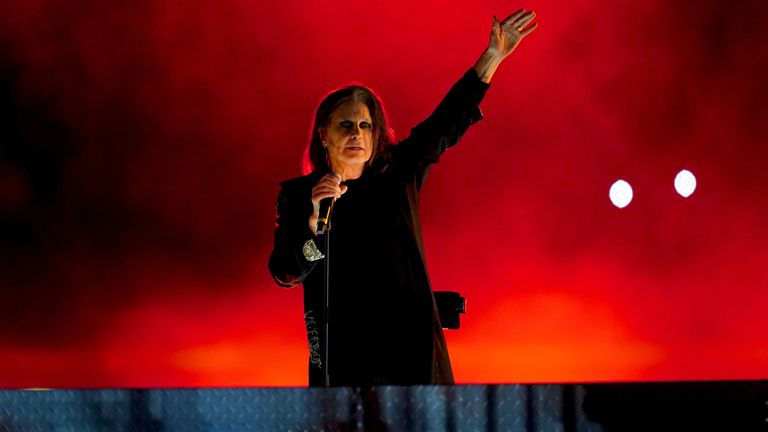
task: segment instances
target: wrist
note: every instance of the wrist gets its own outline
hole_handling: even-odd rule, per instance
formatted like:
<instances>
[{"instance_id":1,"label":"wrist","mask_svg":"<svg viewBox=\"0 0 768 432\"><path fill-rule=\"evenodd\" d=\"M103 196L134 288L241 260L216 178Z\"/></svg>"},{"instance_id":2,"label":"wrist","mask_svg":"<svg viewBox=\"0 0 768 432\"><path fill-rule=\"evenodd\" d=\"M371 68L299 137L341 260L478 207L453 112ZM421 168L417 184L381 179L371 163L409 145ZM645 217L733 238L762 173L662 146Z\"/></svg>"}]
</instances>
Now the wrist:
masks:
<instances>
[{"instance_id":1,"label":"wrist","mask_svg":"<svg viewBox=\"0 0 768 432\"><path fill-rule=\"evenodd\" d=\"M481 55L474 66L476 72L481 81L485 83L489 83L498 66L503 59L499 51L488 47Z\"/></svg>"},{"instance_id":2,"label":"wrist","mask_svg":"<svg viewBox=\"0 0 768 432\"><path fill-rule=\"evenodd\" d=\"M489 61L498 63L502 61L504 57L498 49L489 47L481 54L481 58L485 58Z\"/></svg>"},{"instance_id":3,"label":"wrist","mask_svg":"<svg viewBox=\"0 0 768 432\"><path fill-rule=\"evenodd\" d=\"M316 214L311 216L310 217L308 221L308 226L312 234L313 235L317 236L317 229L318 217Z\"/></svg>"}]
</instances>

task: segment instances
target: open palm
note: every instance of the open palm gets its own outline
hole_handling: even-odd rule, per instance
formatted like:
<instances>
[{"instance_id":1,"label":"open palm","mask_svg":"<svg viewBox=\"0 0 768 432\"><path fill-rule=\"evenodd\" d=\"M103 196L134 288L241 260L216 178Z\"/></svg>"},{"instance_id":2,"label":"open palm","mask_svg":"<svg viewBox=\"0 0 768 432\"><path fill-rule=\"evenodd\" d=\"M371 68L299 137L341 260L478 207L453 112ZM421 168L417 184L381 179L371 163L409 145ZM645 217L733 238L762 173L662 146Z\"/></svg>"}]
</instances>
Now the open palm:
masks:
<instances>
[{"instance_id":1,"label":"open palm","mask_svg":"<svg viewBox=\"0 0 768 432\"><path fill-rule=\"evenodd\" d=\"M529 34L537 27L538 23L530 24L536 15L533 11L528 11L521 9L500 22L495 16L492 29L488 50L495 53L502 59L512 53L523 38Z\"/></svg>"}]
</instances>

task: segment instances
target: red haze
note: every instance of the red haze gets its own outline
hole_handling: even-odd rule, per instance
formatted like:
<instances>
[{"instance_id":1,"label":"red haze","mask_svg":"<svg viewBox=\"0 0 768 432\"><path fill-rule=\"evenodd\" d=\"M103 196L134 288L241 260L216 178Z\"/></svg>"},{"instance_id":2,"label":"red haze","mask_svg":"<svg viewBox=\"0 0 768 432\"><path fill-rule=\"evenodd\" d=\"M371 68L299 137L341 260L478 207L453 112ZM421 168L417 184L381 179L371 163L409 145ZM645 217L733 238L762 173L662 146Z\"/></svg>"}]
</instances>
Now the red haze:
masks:
<instances>
[{"instance_id":1,"label":"red haze","mask_svg":"<svg viewBox=\"0 0 768 432\"><path fill-rule=\"evenodd\" d=\"M306 384L306 351L301 315L301 291L277 289L267 272L278 181L298 175L315 103L330 89L353 80L372 86L383 98L399 138L432 110L453 82L472 65L487 41L492 16L508 14L517 6L502 2L230 2L203 3L106 1L89 6L40 0L10 4L0 20L0 70L4 135L0 161L0 381L1 387L234 386ZM620 2L608 6L592 0L521 3L537 11L540 28L502 65L482 106L486 117L431 171L420 202L427 258L434 289L459 291L469 300L461 331L448 331L449 348L458 382L498 382L753 379L768 378L768 337L764 331L768 305L767 158L766 7L761 1ZM622 211L609 204L608 187L622 177L635 189L635 200ZM674 193L673 178L684 167L698 176L698 190L687 200Z\"/></svg>"}]
</instances>

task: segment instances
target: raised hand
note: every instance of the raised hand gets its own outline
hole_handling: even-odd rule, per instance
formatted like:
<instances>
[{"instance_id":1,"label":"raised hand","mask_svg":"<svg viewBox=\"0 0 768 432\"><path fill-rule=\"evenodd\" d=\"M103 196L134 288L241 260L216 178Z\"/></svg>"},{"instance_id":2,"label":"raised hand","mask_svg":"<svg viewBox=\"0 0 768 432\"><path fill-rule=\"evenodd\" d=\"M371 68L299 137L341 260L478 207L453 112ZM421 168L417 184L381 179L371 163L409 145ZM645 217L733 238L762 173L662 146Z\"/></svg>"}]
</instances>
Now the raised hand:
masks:
<instances>
[{"instance_id":1,"label":"raised hand","mask_svg":"<svg viewBox=\"0 0 768 432\"><path fill-rule=\"evenodd\" d=\"M494 15L490 40L488 47L488 51L498 55L500 59L503 59L514 51L517 46L523 38L535 30L538 24L535 22L531 24L536 15L534 11L528 11L521 9L499 22Z\"/></svg>"},{"instance_id":2,"label":"raised hand","mask_svg":"<svg viewBox=\"0 0 768 432\"><path fill-rule=\"evenodd\" d=\"M533 11L528 11L521 9L500 22L494 15L492 29L489 44L474 66L478 76L483 82L489 83L497 68L501 61L514 51L524 37L528 35L536 29L538 23L532 22L536 15Z\"/></svg>"}]
</instances>

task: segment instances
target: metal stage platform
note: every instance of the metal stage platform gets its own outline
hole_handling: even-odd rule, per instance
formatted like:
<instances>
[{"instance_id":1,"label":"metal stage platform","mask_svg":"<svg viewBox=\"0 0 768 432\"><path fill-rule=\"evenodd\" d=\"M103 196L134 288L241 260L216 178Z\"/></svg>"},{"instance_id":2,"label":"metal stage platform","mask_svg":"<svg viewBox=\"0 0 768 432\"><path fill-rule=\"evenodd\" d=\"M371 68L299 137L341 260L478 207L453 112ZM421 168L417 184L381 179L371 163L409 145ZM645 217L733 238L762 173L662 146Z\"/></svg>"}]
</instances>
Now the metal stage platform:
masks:
<instances>
[{"instance_id":1,"label":"metal stage platform","mask_svg":"<svg viewBox=\"0 0 768 432\"><path fill-rule=\"evenodd\" d=\"M732 381L720 382L594 384L488 385L309 389L303 388L119 389L77 390L0 390L0 432L41 431L134 431L138 432L175 431L191 432L248 431L539 431L553 432L697 430L702 431L766 431L768 381Z\"/></svg>"}]
</instances>

